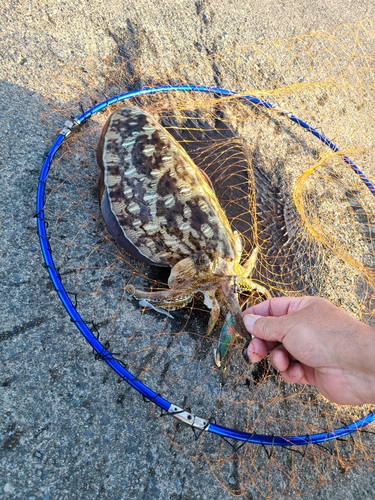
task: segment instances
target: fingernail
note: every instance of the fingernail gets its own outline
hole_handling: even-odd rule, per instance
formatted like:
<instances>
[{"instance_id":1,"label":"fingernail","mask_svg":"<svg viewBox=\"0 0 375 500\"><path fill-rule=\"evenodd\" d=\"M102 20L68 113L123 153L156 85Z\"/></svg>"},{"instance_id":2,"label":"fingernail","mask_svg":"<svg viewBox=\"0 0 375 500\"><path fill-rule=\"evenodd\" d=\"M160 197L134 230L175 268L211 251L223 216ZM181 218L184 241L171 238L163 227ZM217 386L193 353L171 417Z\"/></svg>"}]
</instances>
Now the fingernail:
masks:
<instances>
[{"instance_id":1,"label":"fingernail","mask_svg":"<svg viewBox=\"0 0 375 500\"><path fill-rule=\"evenodd\" d=\"M262 316L251 314L246 314L243 319L244 319L244 324L247 330L251 333L253 333L252 331L254 324L257 319L261 317Z\"/></svg>"},{"instance_id":2,"label":"fingernail","mask_svg":"<svg viewBox=\"0 0 375 500\"><path fill-rule=\"evenodd\" d=\"M276 353L273 358L272 362L272 366L279 372L280 372L280 369L278 365L278 360L279 356L278 353Z\"/></svg>"}]
</instances>

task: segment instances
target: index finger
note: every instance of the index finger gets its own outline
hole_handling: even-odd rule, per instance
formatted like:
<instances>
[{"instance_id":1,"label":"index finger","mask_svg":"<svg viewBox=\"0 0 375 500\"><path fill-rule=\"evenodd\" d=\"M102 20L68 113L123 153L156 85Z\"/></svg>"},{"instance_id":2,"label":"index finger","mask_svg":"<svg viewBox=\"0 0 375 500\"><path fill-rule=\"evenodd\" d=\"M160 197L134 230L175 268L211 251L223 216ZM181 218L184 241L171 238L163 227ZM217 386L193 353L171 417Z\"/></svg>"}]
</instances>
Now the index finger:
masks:
<instances>
[{"instance_id":1,"label":"index finger","mask_svg":"<svg viewBox=\"0 0 375 500\"><path fill-rule=\"evenodd\" d=\"M271 316L278 317L286 315L301 309L307 306L309 302L310 297L274 297L265 301L252 306L244 311L243 315L249 314L253 314L261 316Z\"/></svg>"}]
</instances>

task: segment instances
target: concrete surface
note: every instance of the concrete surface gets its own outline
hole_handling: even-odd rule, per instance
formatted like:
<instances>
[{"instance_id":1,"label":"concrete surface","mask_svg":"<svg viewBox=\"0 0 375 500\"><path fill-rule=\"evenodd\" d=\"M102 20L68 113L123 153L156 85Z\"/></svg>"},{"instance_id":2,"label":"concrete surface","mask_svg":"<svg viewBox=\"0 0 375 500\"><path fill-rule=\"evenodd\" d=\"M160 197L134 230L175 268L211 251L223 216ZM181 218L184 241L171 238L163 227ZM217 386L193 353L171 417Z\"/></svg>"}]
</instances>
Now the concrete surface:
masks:
<instances>
[{"instance_id":1,"label":"concrete surface","mask_svg":"<svg viewBox=\"0 0 375 500\"><path fill-rule=\"evenodd\" d=\"M117 384L115 375L102 363L94 362L90 350L68 319L43 267L33 218L38 174L53 136L53 128L41 119L42 97L48 95L50 87L56 93L56 76L61 69L78 58L99 66L104 58L120 54L144 67L155 65L160 70L193 61L226 47L230 48L264 39L277 39L317 29L327 29L340 23L375 17L375 3L368 1L263 1L251 2L207 0L111 1L28 1L6 0L0 8L0 161L1 185L0 226L1 235L0 288L1 387L0 414L1 436L0 499L72 499L76 498L141 499L232 499L210 475L197 472L192 462L172 447L140 397L123 383ZM374 498L373 476L364 470L351 472L338 483L314 491L307 497L329 499ZM208 65L205 83L215 83L215 69ZM59 82L66 103L70 87ZM63 121L55 117L54 126L61 128Z\"/></svg>"}]
</instances>

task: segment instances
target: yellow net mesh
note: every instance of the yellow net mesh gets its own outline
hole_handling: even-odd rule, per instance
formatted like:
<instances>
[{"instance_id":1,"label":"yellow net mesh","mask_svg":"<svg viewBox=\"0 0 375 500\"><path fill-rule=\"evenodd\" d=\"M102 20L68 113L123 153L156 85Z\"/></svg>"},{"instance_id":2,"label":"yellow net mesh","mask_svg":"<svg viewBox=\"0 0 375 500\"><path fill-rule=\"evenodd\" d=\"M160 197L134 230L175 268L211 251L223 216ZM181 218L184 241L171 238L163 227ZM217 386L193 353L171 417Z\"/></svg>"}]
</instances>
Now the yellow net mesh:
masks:
<instances>
[{"instance_id":1,"label":"yellow net mesh","mask_svg":"<svg viewBox=\"0 0 375 500\"><path fill-rule=\"evenodd\" d=\"M172 92L132 99L131 104L141 106L161 121L211 179L217 195L232 224L244 237L246 258L256 244L260 250L254 277L275 296L308 294L324 296L363 321L373 322L375 199L366 186L341 158L346 153L374 182L374 65L375 31L370 22L354 26L341 26L329 33L320 32L276 42L264 42L200 60L186 67L166 68L143 66L142 60L124 61L119 56L97 68L86 60L65 68L51 83L51 93L43 104L42 117L59 130L67 117L76 116L95 103L139 85L215 84L269 101L315 127L341 148L338 155L279 111L257 106L237 97L220 97L203 93ZM165 398L203 418L234 429L269 435L309 435L342 427L368 413L372 408L337 406L326 401L314 388L285 384L266 360L252 366L245 366L241 354L243 343L240 338L231 348L224 385L220 385L220 375L212 360L222 321L210 336L205 335L209 313L198 299L183 309L170 312L174 319L140 307L123 289L130 284L147 290L165 285L168 272L139 262L115 245L103 223L97 199L98 173L95 157L96 147L103 124L115 106L92 117L62 145L48 177L45 211L53 256L66 290L77 300L77 309L90 327L100 333L100 340L135 376ZM337 480L353 467L372 469L374 438L370 428L341 440L289 449L245 444L239 450L213 434L195 434L172 418L160 418L160 423L174 447L192 458L200 470L210 472L231 494L251 499L250 494L271 498L300 496L325 483ZM204 79L208 68L216 67L216 82ZM255 294L242 299L260 300Z\"/></svg>"}]
</instances>

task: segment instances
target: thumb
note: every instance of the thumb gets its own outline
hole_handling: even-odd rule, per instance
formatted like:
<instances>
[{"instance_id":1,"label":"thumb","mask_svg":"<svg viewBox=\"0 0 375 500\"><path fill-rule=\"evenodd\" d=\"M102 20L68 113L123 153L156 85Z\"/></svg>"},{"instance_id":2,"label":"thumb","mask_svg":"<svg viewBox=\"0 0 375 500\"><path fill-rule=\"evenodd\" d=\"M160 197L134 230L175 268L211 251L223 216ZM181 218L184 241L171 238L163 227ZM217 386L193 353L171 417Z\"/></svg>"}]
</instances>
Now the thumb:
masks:
<instances>
[{"instance_id":1,"label":"thumb","mask_svg":"<svg viewBox=\"0 0 375 500\"><path fill-rule=\"evenodd\" d=\"M243 319L246 329L254 336L261 339L268 341L274 341L281 342L284 336L282 327L284 322L283 317L261 316L253 314L246 314Z\"/></svg>"}]
</instances>

